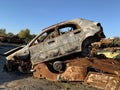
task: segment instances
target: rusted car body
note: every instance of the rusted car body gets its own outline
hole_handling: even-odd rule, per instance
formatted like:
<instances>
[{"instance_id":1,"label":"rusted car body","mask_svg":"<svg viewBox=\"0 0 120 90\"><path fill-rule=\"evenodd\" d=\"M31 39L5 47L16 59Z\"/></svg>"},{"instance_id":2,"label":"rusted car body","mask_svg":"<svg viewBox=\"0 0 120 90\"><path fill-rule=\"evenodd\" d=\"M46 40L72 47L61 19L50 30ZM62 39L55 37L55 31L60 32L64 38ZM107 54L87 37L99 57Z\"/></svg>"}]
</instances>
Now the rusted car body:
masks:
<instances>
[{"instance_id":1,"label":"rusted car body","mask_svg":"<svg viewBox=\"0 0 120 90\"><path fill-rule=\"evenodd\" d=\"M103 38L105 38L102 27L100 23L84 19L77 18L77 19L62 22L51 26L47 28L43 29L43 31L32 40L25 46L18 47L5 53L6 57L6 66L10 72L11 71L15 69L14 68L19 70L21 72L31 71L33 72L33 76L39 78L44 78L48 80L55 81L80 81L84 83L82 84L85 84L96 87L100 89L111 90L119 90L120 80L120 63L117 61L113 59L102 59L95 57L92 55L94 51L93 49L97 50L96 46L95 48L91 47L93 43L98 41L98 42Z\"/></svg>"},{"instance_id":2,"label":"rusted car body","mask_svg":"<svg viewBox=\"0 0 120 90\"><path fill-rule=\"evenodd\" d=\"M83 19L78 19L80 18L72 20L62 22L51 26L47 28L43 29L43 31L38 35L29 43L23 48L13 53L9 52L9 53L6 52L5 54L7 55L6 60L7 58L7 64L8 68L12 67L13 66L9 65L9 62L12 63L16 64L16 61L18 65L16 66L21 66L25 63L29 61L31 64L33 68L36 64L40 63L56 59L62 57L70 55L74 53L80 52L84 52L82 54L84 55L88 53L89 50L88 47L91 43L95 41L99 41L100 39L105 37L104 32L103 34L102 25L101 27L100 23L91 21L89 20Z\"/></svg>"},{"instance_id":3,"label":"rusted car body","mask_svg":"<svg viewBox=\"0 0 120 90\"><path fill-rule=\"evenodd\" d=\"M74 58L69 60L69 59L65 61L64 60L62 61L66 64L66 68L64 72L59 73L55 73L51 71L50 67L48 67L44 64L46 63L42 63L35 65L34 70L35 68L35 72L33 72L33 76L39 78L44 78L51 81L81 81L83 84L95 87L99 89L106 90L119 90L120 88L120 63L115 60L111 59L106 59L90 58Z\"/></svg>"}]
</instances>

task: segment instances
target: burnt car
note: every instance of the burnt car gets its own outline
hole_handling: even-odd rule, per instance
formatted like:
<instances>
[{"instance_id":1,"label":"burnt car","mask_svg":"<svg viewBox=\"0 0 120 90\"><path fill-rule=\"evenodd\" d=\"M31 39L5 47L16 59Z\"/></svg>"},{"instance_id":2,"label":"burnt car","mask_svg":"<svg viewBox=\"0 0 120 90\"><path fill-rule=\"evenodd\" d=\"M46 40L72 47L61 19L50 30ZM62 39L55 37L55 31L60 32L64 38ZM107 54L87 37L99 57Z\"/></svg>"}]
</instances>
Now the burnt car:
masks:
<instances>
[{"instance_id":1,"label":"burnt car","mask_svg":"<svg viewBox=\"0 0 120 90\"><path fill-rule=\"evenodd\" d=\"M89 45L94 42L97 41L98 41L102 38L105 38L105 36L103 32L103 29L100 23L84 19L78 18L77 19L65 21L48 27L48 28L43 29L41 33L34 38L25 46L16 48L18 49L11 50L5 53L6 57L6 67L11 71L15 69L16 68L20 71L22 72L32 70L30 69L34 69L34 66L40 63L53 62L52 66L57 64L60 66L53 66L55 69L59 71L63 66L62 62L62 60L56 60L62 57L71 56L75 56L76 58L76 54L79 53L79 56L85 56L88 54L89 50Z\"/></svg>"}]
</instances>

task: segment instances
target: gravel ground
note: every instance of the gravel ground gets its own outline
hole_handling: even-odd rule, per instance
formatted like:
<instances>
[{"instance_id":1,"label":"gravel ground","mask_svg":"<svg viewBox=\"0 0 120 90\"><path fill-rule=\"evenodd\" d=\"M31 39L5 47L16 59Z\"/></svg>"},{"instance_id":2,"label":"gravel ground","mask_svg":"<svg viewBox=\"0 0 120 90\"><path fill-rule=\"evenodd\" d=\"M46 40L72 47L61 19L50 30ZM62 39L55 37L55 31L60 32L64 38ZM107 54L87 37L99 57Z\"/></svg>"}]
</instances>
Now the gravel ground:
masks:
<instances>
[{"instance_id":1,"label":"gravel ground","mask_svg":"<svg viewBox=\"0 0 120 90\"><path fill-rule=\"evenodd\" d=\"M7 72L3 70L3 69L5 62L5 55L4 57L3 53L15 47L14 45L5 45L1 44L3 45L0 44L0 90L98 90L98 89L88 86L84 85L79 82L53 82L43 79L33 78L31 74L23 74L19 72Z\"/></svg>"}]
</instances>

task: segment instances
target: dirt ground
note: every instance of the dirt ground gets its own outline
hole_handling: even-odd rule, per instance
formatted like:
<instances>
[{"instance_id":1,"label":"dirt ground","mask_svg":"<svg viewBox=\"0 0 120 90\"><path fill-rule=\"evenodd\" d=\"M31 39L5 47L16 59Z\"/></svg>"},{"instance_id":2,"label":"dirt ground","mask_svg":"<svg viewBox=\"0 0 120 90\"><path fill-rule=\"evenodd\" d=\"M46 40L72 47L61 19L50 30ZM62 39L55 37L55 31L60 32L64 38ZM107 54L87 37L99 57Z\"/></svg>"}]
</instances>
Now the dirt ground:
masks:
<instances>
[{"instance_id":1,"label":"dirt ground","mask_svg":"<svg viewBox=\"0 0 120 90\"><path fill-rule=\"evenodd\" d=\"M5 62L5 57L3 53L17 46L12 45L8 45L0 44L0 90L98 90L98 89L88 86L81 84L81 82L53 82L43 79L34 78L33 79L32 74L25 74L18 72L7 72L3 70L3 69Z\"/></svg>"}]
</instances>

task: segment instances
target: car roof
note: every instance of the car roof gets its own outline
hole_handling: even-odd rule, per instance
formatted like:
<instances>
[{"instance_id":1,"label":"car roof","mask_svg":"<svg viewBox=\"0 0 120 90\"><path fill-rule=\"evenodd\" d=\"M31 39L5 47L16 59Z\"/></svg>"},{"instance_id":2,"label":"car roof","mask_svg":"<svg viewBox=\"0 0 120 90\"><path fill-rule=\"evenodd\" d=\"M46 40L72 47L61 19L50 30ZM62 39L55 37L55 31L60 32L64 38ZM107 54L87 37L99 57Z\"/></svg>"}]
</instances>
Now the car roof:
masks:
<instances>
[{"instance_id":1,"label":"car roof","mask_svg":"<svg viewBox=\"0 0 120 90\"><path fill-rule=\"evenodd\" d=\"M69 24L69 23L78 25L83 28L92 24L98 24L98 22L96 22L89 20L81 18L75 18L77 19L69 20L68 20L55 24L43 29L42 31L45 31L49 29L55 28L57 26L68 24ZM99 22L99 24L100 24L100 23Z\"/></svg>"}]
</instances>

